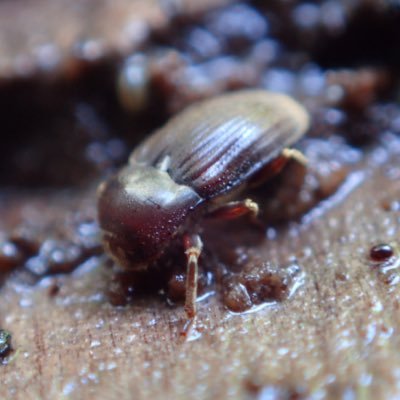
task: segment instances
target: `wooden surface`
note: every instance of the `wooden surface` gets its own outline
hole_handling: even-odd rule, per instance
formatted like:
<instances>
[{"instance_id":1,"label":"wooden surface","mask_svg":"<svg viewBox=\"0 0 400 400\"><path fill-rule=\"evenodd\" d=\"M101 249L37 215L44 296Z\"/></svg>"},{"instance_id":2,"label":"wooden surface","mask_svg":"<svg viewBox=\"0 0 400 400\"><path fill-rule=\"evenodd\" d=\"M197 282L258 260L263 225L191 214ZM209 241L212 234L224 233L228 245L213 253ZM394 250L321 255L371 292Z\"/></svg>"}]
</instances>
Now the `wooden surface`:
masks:
<instances>
[{"instance_id":1,"label":"wooden surface","mask_svg":"<svg viewBox=\"0 0 400 400\"><path fill-rule=\"evenodd\" d=\"M0 291L0 325L13 334L14 357L8 365L0 365L1 374L0 399L9 399L203 399L249 398L272 399L306 398L317 399L394 399L400 397L400 334L399 287L395 284L386 284L376 269L372 269L367 256L371 245L382 242L400 242L400 212L394 208L389 212L381 206L400 198L400 147L397 139L391 146L391 156L383 149L372 151L366 167L356 168L333 197L323 202L298 223L291 223L278 232L276 239L266 240L255 249L266 259L282 263L294 255L305 272L304 285L287 301L243 315L234 315L223 308L218 293L199 303L199 319L204 328L197 340L181 343L177 337L185 318L182 307L170 308L160 299L145 299L124 308L115 308L108 303L105 294L110 282L107 269L94 259L71 275L59 279L61 291L51 298L45 281L37 287L22 286L15 277L8 279ZM3 200L1 210L3 223L9 218L11 205ZM39 206L33 203L29 209L32 216ZM58 208L67 206L58 202Z\"/></svg>"},{"instance_id":2,"label":"wooden surface","mask_svg":"<svg viewBox=\"0 0 400 400\"><path fill-rule=\"evenodd\" d=\"M139 300L127 307L119 308L110 305L106 294L110 284L110 272L103 257L92 258L72 274L44 280L36 286L25 284L20 272L6 279L0 288L0 328L11 331L14 352L0 367L0 399L32 400L83 399L224 399L228 398L273 400L278 399L400 399L400 324L399 259L393 263L391 284L385 282L388 276L371 267L368 257L370 246L387 241L400 246L400 145L398 138L386 150L380 147L372 151L364 165L356 167L334 196L320 204L298 222L292 222L280 229L276 237L256 244L251 248L265 260L280 264L296 256L305 274L304 283L290 299L279 304L272 304L243 315L236 315L223 308L219 291L199 303L199 324L203 329L195 340L184 343L178 339L185 317L182 306L170 307L158 297ZM137 47L134 39L151 27L164 24L167 17L156 0L106 0L97 2L94 14L91 1L41 0L23 3L15 0L2 0L0 6L0 80L28 76L39 70L45 73L62 68L73 52L77 40L93 42L102 57L116 52L123 54ZM65 225L79 209L92 217L95 213L94 189L82 197L82 193L20 193L15 196L0 188L0 231L8 232L19 222L24 221L36 225ZM223 4L225 0L181 0L188 11L197 11L196 7ZM48 294L55 281L61 289L54 297ZM45 63L50 52L52 64Z\"/></svg>"},{"instance_id":3,"label":"wooden surface","mask_svg":"<svg viewBox=\"0 0 400 400\"><path fill-rule=\"evenodd\" d=\"M39 0L22 2L13 0L2 0L0 4L0 84L3 79L29 77L38 72L49 74L68 68L68 61L75 56L79 56L90 61L94 61L118 54L128 54L137 48L147 37L151 29L165 26L169 21L169 14L179 12L187 14L197 13L229 2L231 0L178 0L100 0L96 1L86 0ZM89 43L89 47L82 44Z\"/></svg>"}]
</instances>

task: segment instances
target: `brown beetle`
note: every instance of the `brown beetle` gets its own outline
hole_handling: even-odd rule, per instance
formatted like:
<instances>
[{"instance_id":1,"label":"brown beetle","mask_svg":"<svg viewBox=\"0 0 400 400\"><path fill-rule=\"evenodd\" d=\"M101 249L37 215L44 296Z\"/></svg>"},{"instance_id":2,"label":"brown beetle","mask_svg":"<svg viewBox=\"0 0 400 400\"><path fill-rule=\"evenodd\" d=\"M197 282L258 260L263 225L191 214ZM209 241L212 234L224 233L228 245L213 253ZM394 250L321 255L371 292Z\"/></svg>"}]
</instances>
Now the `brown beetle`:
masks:
<instances>
[{"instance_id":1,"label":"brown beetle","mask_svg":"<svg viewBox=\"0 0 400 400\"><path fill-rule=\"evenodd\" d=\"M286 147L297 141L307 130L309 123L308 114L302 106L285 95L259 90L248 90L227 94L192 105L175 117L136 148L131 155L127 166L99 187L98 213L105 247L117 262L127 268L135 269L146 268L159 257L177 235L182 236L187 258L186 302L185 309L190 322L196 315L197 278L198 260L203 245L199 235L193 231L194 223L204 217L231 219L249 213L258 214L258 205L249 199L237 200L248 186L262 185L268 177L279 172L289 158L293 157L302 160L302 155Z\"/></svg>"}]
</instances>

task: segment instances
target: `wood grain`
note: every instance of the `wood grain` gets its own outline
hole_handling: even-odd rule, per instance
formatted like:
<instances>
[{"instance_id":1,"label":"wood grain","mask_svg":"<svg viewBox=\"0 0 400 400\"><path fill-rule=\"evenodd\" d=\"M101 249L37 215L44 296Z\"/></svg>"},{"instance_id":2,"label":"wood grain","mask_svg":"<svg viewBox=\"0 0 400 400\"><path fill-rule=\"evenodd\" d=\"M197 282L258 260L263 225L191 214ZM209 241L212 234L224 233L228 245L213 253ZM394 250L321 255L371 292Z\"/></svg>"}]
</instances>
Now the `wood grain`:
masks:
<instances>
[{"instance_id":1,"label":"wood grain","mask_svg":"<svg viewBox=\"0 0 400 400\"><path fill-rule=\"evenodd\" d=\"M124 308L114 308L107 302L105 294L110 281L108 269L93 260L70 276L59 277L60 293L50 298L45 282L35 287L22 287L17 277L8 279L0 292L0 322L2 327L12 332L15 357L9 364L1 366L0 399L183 399L189 398L203 399L248 398L271 399L305 398L316 399L393 399L400 396L399 286L385 283L376 269L372 269L367 257L372 244L383 242L399 243L400 215L398 210L386 211L381 202L400 199L400 155L393 146L391 157L379 166L371 155L366 166L354 171L336 194L305 216L302 222L293 223L279 231L276 239L263 241L256 249L266 259L281 263L295 255L305 272L305 283L290 300L244 315L235 315L223 309L218 293L199 304L199 320L204 329L198 339L185 343L179 342L178 335L184 321L183 307L170 308L158 299L144 299Z\"/></svg>"}]
</instances>

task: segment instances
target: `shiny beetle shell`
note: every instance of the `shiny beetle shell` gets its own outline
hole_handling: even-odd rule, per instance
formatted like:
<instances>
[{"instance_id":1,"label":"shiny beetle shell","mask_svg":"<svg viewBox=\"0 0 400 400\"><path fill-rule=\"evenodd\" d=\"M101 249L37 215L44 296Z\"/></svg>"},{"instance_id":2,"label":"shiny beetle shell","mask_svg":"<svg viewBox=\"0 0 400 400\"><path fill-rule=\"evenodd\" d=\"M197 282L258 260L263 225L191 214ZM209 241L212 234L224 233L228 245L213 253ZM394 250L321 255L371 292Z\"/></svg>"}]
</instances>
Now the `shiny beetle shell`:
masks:
<instances>
[{"instance_id":1,"label":"shiny beetle shell","mask_svg":"<svg viewBox=\"0 0 400 400\"><path fill-rule=\"evenodd\" d=\"M283 149L297 141L307 130L309 122L308 114L302 106L286 95L259 90L247 90L224 95L192 105L169 121L164 127L158 130L138 146L131 154L128 166L100 186L98 210L105 246L118 263L129 268L145 267L159 256L177 234L190 231L190 226L207 212L210 204L216 204L229 196L238 195L253 176L281 154Z\"/></svg>"},{"instance_id":2,"label":"shiny beetle shell","mask_svg":"<svg viewBox=\"0 0 400 400\"><path fill-rule=\"evenodd\" d=\"M193 105L175 117L143 143L131 154L130 163L155 166L168 156L169 160L168 172L174 182L191 187L204 199L214 198L245 182L253 174L278 155L283 148L296 142L307 130L309 122L308 115L304 108L286 95L258 90L247 90L225 95Z\"/></svg>"}]
</instances>

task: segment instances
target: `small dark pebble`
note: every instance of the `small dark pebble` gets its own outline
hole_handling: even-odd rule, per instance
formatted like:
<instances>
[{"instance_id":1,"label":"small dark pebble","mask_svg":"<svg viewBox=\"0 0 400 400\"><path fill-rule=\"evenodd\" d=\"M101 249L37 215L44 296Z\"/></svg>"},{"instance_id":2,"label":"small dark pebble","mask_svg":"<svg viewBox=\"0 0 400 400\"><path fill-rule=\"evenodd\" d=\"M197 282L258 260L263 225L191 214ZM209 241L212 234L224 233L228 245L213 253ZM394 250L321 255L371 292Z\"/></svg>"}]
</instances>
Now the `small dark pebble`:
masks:
<instances>
[{"instance_id":1,"label":"small dark pebble","mask_svg":"<svg viewBox=\"0 0 400 400\"><path fill-rule=\"evenodd\" d=\"M2 358L7 357L12 350L11 341L11 337L12 339L11 333L5 330L1 329L0 330L0 358Z\"/></svg>"},{"instance_id":2,"label":"small dark pebble","mask_svg":"<svg viewBox=\"0 0 400 400\"><path fill-rule=\"evenodd\" d=\"M8 272L19 266L24 260L24 255L18 247L12 242L7 240L0 243L0 274Z\"/></svg>"},{"instance_id":3,"label":"small dark pebble","mask_svg":"<svg viewBox=\"0 0 400 400\"><path fill-rule=\"evenodd\" d=\"M231 280L226 283L225 287L224 296L224 303L226 307L232 311L237 312L243 312L249 309L254 305L247 290L245 286L241 283L235 280Z\"/></svg>"},{"instance_id":4,"label":"small dark pebble","mask_svg":"<svg viewBox=\"0 0 400 400\"><path fill-rule=\"evenodd\" d=\"M58 284L54 283L49 287L48 292L49 297L55 297L60 291L60 286Z\"/></svg>"},{"instance_id":5,"label":"small dark pebble","mask_svg":"<svg viewBox=\"0 0 400 400\"><path fill-rule=\"evenodd\" d=\"M396 212L400 211L400 201L396 200L392 200L384 199L381 204L381 205L383 209L384 210L388 212Z\"/></svg>"},{"instance_id":6,"label":"small dark pebble","mask_svg":"<svg viewBox=\"0 0 400 400\"><path fill-rule=\"evenodd\" d=\"M244 47L266 36L268 29L268 23L266 19L254 9L244 4L236 4L215 12L210 15L206 24L207 27L215 36L224 40L228 49L238 51Z\"/></svg>"},{"instance_id":7,"label":"small dark pebble","mask_svg":"<svg viewBox=\"0 0 400 400\"><path fill-rule=\"evenodd\" d=\"M210 32L206 30L201 28L196 27L190 31L187 36L187 45L188 49L192 55L196 59L203 60L212 58L218 56L221 51L221 45L218 38Z\"/></svg>"},{"instance_id":8,"label":"small dark pebble","mask_svg":"<svg viewBox=\"0 0 400 400\"><path fill-rule=\"evenodd\" d=\"M356 70L335 70L328 72L328 85L335 86L340 90L341 94L337 100L340 105L345 109L360 112L367 108L375 99L378 94L387 86L390 80L386 73L380 70L363 68Z\"/></svg>"},{"instance_id":9,"label":"small dark pebble","mask_svg":"<svg viewBox=\"0 0 400 400\"><path fill-rule=\"evenodd\" d=\"M379 280L384 284L390 286L398 285L400 281L399 264L400 266L399 251L397 245L393 245L385 243L381 243L372 247L369 254L370 265L376 273Z\"/></svg>"},{"instance_id":10,"label":"small dark pebble","mask_svg":"<svg viewBox=\"0 0 400 400\"><path fill-rule=\"evenodd\" d=\"M335 275L335 279L342 282L345 282L349 280L349 277L347 273L341 272L336 272Z\"/></svg>"},{"instance_id":11,"label":"small dark pebble","mask_svg":"<svg viewBox=\"0 0 400 400\"><path fill-rule=\"evenodd\" d=\"M94 255L100 253L102 250L100 235L100 230L98 224L94 221L87 221L79 224L76 229L74 241L76 241L79 246L86 252L90 253L90 255Z\"/></svg>"},{"instance_id":12,"label":"small dark pebble","mask_svg":"<svg viewBox=\"0 0 400 400\"><path fill-rule=\"evenodd\" d=\"M62 239L51 237L47 237L44 241L41 234L34 229L24 226L16 228L10 235L7 240L0 244L0 273L10 270L20 265L24 266L25 270L37 277L54 274L71 272L89 257L102 253L103 249L101 244L99 228L97 222L90 220L88 221L82 221L76 226L72 234L66 235L71 239Z\"/></svg>"},{"instance_id":13,"label":"small dark pebble","mask_svg":"<svg viewBox=\"0 0 400 400\"><path fill-rule=\"evenodd\" d=\"M34 256L36 257L32 257L27 260L24 266L26 270L36 276L42 276L48 273L48 266L45 259L44 258L39 256Z\"/></svg>"},{"instance_id":14,"label":"small dark pebble","mask_svg":"<svg viewBox=\"0 0 400 400\"><path fill-rule=\"evenodd\" d=\"M25 268L35 275L39 276L46 275L71 272L73 270L85 259L81 248L77 245L67 240L48 239L42 243L38 255L30 258L25 264Z\"/></svg>"},{"instance_id":15,"label":"small dark pebble","mask_svg":"<svg viewBox=\"0 0 400 400\"><path fill-rule=\"evenodd\" d=\"M38 237L39 233L35 231L35 229L24 226L19 226L13 231L9 237L9 240L17 246L24 253L27 258L32 256L38 252L40 248L40 241Z\"/></svg>"},{"instance_id":16,"label":"small dark pebble","mask_svg":"<svg viewBox=\"0 0 400 400\"><path fill-rule=\"evenodd\" d=\"M285 266L278 266L268 263L250 262L241 273L229 275L225 280L223 297L224 303L229 310L236 312L243 312L249 309L253 306L272 301L282 301L288 298L296 284L302 276L300 266L294 261Z\"/></svg>"},{"instance_id":17,"label":"small dark pebble","mask_svg":"<svg viewBox=\"0 0 400 400\"><path fill-rule=\"evenodd\" d=\"M383 243L373 246L370 250L370 256L371 260L378 262L381 262L386 261L391 258L394 254L394 251L392 247L388 244Z\"/></svg>"},{"instance_id":18,"label":"small dark pebble","mask_svg":"<svg viewBox=\"0 0 400 400\"><path fill-rule=\"evenodd\" d=\"M75 244L68 241L59 240L55 240L49 239L44 242L41 248L40 255L46 259L50 273L68 272L72 270L81 262L82 258L82 251L80 247Z\"/></svg>"}]
</instances>

